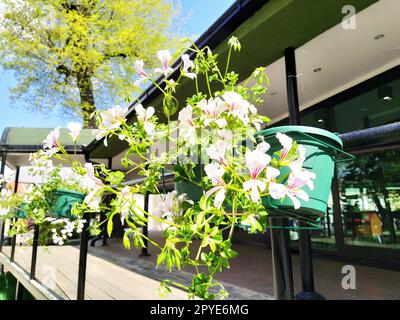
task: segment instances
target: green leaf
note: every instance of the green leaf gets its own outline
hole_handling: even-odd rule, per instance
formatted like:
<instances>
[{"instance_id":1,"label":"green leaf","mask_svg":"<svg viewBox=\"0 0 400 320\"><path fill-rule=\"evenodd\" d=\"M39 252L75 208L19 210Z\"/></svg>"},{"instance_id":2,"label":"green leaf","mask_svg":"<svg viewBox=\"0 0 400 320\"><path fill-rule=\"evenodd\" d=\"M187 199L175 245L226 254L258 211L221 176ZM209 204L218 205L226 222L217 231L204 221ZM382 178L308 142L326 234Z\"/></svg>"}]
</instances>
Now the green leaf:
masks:
<instances>
[{"instance_id":1,"label":"green leaf","mask_svg":"<svg viewBox=\"0 0 400 320\"><path fill-rule=\"evenodd\" d=\"M203 195L200 200L199 203L200 209L204 211L208 210L207 209L207 199L205 195Z\"/></svg>"},{"instance_id":2,"label":"green leaf","mask_svg":"<svg viewBox=\"0 0 400 320\"><path fill-rule=\"evenodd\" d=\"M130 249L130 241L128 232L125 232L123 236L123 244L126 249Z\"/></svg>"},{"instance_id":3,"label":"green leaf","mask_svg":"<svg viewBox=\"0 0 400 320\"><path fill-rule=\"evenodd\" d=\"M203 211L202 211L198 213L196 217L196 225L201 226L204 220L205 216L205 212Z\"/></svg>"},{"instance_id":4,"label":"green leaf","mask_svg":"<svg viewBox=\"0 0 400 320\"><path fill-rule=\"evenodd\" d=\"M159 255L157 259L157 265L160 265L164 262L166 257L166 254L163 250Z\"/></svg>"},{"instance_id":5,"label":"green leaf","mask_svg":"<svg viewBox=\"0 0 400 320\"><path fill-rule=\"evenodd\" d=\"M205 252L201 252L201 253L200 257L203 262L206 262L208 260L208 256Z\"/></svg>"},{"instance_id":6,"label":"green leaf","mask_svg":"<svg viewBox=\"0 0 400 320\"><path fill-rule=\"evenodd\" d=\"M107 222L107 232L109 237L110 237L113 230L113 224L112 217L114 216L109 217L109 218Z\"/></svg>"}]
</instances>

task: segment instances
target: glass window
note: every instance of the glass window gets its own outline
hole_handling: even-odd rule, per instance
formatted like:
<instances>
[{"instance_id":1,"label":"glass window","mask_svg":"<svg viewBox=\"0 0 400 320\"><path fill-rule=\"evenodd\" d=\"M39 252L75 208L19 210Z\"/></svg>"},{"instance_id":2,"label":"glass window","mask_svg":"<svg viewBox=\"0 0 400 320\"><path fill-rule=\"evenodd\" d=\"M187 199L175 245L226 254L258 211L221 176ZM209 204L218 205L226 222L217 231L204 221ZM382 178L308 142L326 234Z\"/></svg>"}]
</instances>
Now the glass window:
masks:
<instances>
[{"instance_id":1,"label":"glass window","mask_svg":"<svg viewBox=\"0 0 400 320\"><path fill-rule=\"evenodd\" d=\"M314 226L310 226L310 235L313 246L328 249L332 248L333 250L335 247L335 232L334 228L333 207L332 194L330 194L328 202L328 207L327 214L322 217L317 219ZM297 241L299 237L298 230L294 229L290 231L290 239L293 241ZM291 225L294 227L298 227L298 222L294 220L291 220Z\"/></svg>"},{"instance_id":2,"label":"glass window","mask_svg":"<svg viewBox=\"0 0 400 320\"><path fill-rule=\"evenodd\" d=\"M384 125L400 121L400 79L396 79L391 81L375 80L380 82L373 88L357 94L346 100L338 103L332 106L332 102L326 103L322 103L321 107L303 110L300 119L301 125L316 127L336 132L344 133ZM288 118L273 124L273 126L285 125L289 124Z\"/></svg>"},{"instance_id":3,"label":"glass window","mask_svg":"<svg viewBox=\"0 0 400 320\"><path fill-rule=\"evenodd\" d=\"M400 248L400 150L396 150L387 150L365 153L357 156L357 160L346 163L338 164L339 192L342 216L345 244Z\"/></svg>"}]
</instances>

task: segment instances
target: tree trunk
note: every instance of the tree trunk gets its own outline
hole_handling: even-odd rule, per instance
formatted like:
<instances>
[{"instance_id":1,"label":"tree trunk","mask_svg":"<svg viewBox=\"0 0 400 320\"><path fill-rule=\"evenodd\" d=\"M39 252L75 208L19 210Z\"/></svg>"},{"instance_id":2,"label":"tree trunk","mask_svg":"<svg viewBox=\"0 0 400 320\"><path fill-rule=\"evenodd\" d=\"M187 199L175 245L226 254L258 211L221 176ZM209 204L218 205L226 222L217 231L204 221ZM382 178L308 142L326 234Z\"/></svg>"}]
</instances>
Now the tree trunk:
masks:
<instances>
[{"instance_id":1,"label":"tree trunk","mask_svg":"<svg viewBox=\"0 0 400 320\"><path fill-rule=\"evenodd\" d=\"M96 110L93 91L92 81L90 75L86 72L82 72L77 75L77 85L79 90L80 96L80 102L81 112L83 123L84 128L95 128L96 124L94 118L90 118L91 114Z\"/></svg>"}]
</instances>

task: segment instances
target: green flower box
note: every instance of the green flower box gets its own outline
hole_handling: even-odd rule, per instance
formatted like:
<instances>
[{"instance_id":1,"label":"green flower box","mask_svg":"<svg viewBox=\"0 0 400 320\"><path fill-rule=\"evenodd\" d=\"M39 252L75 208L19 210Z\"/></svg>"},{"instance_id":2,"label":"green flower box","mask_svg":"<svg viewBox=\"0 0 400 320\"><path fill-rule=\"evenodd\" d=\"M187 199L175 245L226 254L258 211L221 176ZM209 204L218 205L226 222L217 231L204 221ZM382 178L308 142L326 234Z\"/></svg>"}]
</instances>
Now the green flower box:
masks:
<instances>
[{"instance_id":1,"label":"green flower box","mask_svg":"<svg viewBox=\"0 0 400 320\"><path fill-rule=\"evenodd\" d=\"M334 173L335 160L338 154L342 153L352 157L353 156L343 152L343 144L338 135L322 129L304 126L283 126L267 129L259 132L256 136L263 136L265 142L269 143L271 147L268 153L272 154L276 151L280 151L282 147L276 137L276 133L280 132L289 136L299 144L304 146L306 150L306 159L303 166L306 170L315 173L316 177L314 181L314 189L310 190L307 186L304 190L309 194L309 201L300 200L301 206L298 210L294 209L291 200L287 197L282 200L274 199L270 197L264 197L262 200L268 212L281 214L290 213L301 216L322 216L326 214L327 208L327 204L331 188L331 184ZM288 168L282 168L281 173L281 177L288 174L291 170Z\"/></svg>"},{"instance_id":2,"label":"green flower box","mask_svg":"<svg viewBox=\"0 0 400 320\"><path fill-rule=\"evenodd\" d=\"M29 205L25 203L23 203L16 209L15 209L14 213L16 218L26 219L28 216L27 212L26 211L26 207Z\"/></svg>"},{"instance_id":3,"label":"green flower box","mask_svg":"<svg viewBox=\"0 0 400 320\"><path fill-rule=\"evenodd\" d=\"M53 217L74 219L75 218L70 211L75 203L83 203L84 197L85 199L85 194L81 192L71 190L63 189L57 189L52 195L51 204L52 202L52 210L51 214Z\"/></svg>"}]
</instances>

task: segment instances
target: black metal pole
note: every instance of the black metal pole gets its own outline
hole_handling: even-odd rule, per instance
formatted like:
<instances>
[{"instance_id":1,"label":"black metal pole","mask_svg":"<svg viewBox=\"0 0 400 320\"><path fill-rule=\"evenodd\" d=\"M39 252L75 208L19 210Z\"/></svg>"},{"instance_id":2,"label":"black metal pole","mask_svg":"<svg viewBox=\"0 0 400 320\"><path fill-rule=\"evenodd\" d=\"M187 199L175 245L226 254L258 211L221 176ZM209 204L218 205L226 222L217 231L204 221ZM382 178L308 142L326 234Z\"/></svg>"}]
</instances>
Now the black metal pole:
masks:
<instances>
[{"instance_id":1,"label":"black metal pole","mask_svg":"<svg viewBox=\"0 0 400 320\"><path fill-rule=\"evenodd\" d=\"M4 219L3 219L1 228L0 233L0 252L2 252L2 249L4 241L4 236L6 220ZM0 275L2 275L4 271L4 265L0 263Z\"/></svg>"},{"instance_id":2,"label":"black metal pole","mask_svg":"<svg viewBox=\"0 0 400 320\"><path fill-rule=\"evenodd\" d=\"M15 256L16 239L16 235L15 234L12 236L11 243L11 247L10 262L14 262ZM17 218L13 218L13 220L12 218L13 224L17 222L18 220Z\"/></svg>"},{"instance_id":3,"label":"black metal pole","mask_svg":"<svg viewBox=\"0 0 400 320\"><path fill-rule=\"evenodd\" d=\"M314 290L314 283L311 245L310 234L306 224L300 221L299 222L300 229L299 232L299 247L302 281L302 291L296 295L296 299L301 300L306 300L323 299L323 297ZM300 116L297 83L297 74L296 67L295 50L293 47L285 48L285 62L286 74L287 96L288 101L289 123L292 125L300 125Z\"/></svg>"},{"instance_id":4,"label":"black metal pole","mask_svg":"<svg viewBox=\"0 0 400 320\"><path fill-rule=\"evenodd\" d=\"M107 240L109 236L108 237L107 226L106 228L107 224L105 223L103 223L102 234L102 246L108 246ZM101 211L101 213L100 217L101 221L105 221L107 218L106 213L103 211ZM108 169L112 170L112 158L111 156L108 160ZM109 205L112 200L112 199L109 195L107 198L107 204Z\"/></svg>"},{"instance_id":5,"label":"black metal pole","mask_svg":"<svg viewBox=\"0 0 400 320\"><path fill-rule=\"evenodd\" d=\"M5 169L6 159L6 155L7 155L5 151L3 151L1 155L1 160L0 173L3 178L4 178ZM0 192L3 187L3 184L0 184Z\"/></svg>"},{"instance_id":6,"label":"black metal pole","mask_svg":"<svg viewBox=\"0 0 400 320\"><path fill-rule=\"evenodd\" d=\"M15 257L16 238L16 237L15 233L12 237L11 244L11 248L10 261L13 262ZM14 193L16 193L18 189L19 177L20 172L20 168L18 165L16 168L16 172L14 188ZM14 218L13 221L14 223L18 221L18 218Z\"/></svg>"},{"instance_id":7,"label":"black metal pole","mask_svg":"<svg viewBox=\"0 0 400 320\"><path fill-rule=\"evenodd\" d=\"M290 243L288 231L286 228L288 225L288 218L270 218L271 232L272 261L273 267L273 275L274 297L278 300L293 300L294 293L293 284L292 263L289 243Z\"/></svg>"},{"instance_id":8,"label":"black metal pole","mask_svg":"<svg viewBox=\"0 0 400 320\"><path fill-rule=\"evenodd\" d=\"M19 180L20 172L20 166L17 166L16 169L15 183L14 186L14 194L17 193L18 189Z\"/></svg>"},{"instance_id":9,"label":"black metal pole","mask_svg":"<svg viewBox=\"0 0 400 320\"><path fill-rule=\"evenodd\" d=\"M17 280L16 284L15 299L16 300L21 301L19 300L23 300L24 287L23 286L20 282L20 281Z\"/></svg>"},{"instance_id":10,"label":"black metal pole","mask_svg":"<svg viewBox=\"0 0 400 320\"><path fill-rule=\"evenodd\" d=\"M315 292L313 271L312 254L311 242L309 230L304 229L300 229L299 236L299 249L301 268L302 291L297 294L295 298L298 300L324 300L325 298L319 293ZM306 227L306 224L303 222L299 222L300 227Z\"/></svg>"},{"instance_id":11,"label":"black metal pole","mask_svg":"<svg viewBox=\"0 0 400 320\"><path fill-rule=\"evenodd\" d=\"M2 252L2 250L4 242L4 236L5 230L6 220L4 217L2 220L2 224L0 232L0 252ZM4 179L5 167L6 157L6 153L4 150L1 154L1 159L0 174ZM0 265L0 274L3 274L4 270L4 267L1 263ZM1 184L0 182L0 191L2 190L3 186L2 182Z\"/></svg>"},{"instance_id":12,"label":"black metal pole","mask_svg":"<svg viewBox=\"0 0 400 320\"><path fill-rule=\"evenodd\" d=\"M87 263L88 242L89 240L89 229L88 231L89 223L89 214L85 212L84 217L85 221L84 226L81 233L80 250L79 257L78 282L77 295L77 300L84 300L85 294L86 271Z\"/></svg>"},{"instance_id":13,"label":"black metal pole","mask_svg":"<svg viewBox=\"0 0 400 320\"><path fill-rule=\"evenodd\" d=\"M6 219L3 219L1 228L0 233L0 252L2 252L3 245L4 241L4 237L5 229Z\"/></svg>"},{"instance_id":14,"label":"black metal pole","mask_svg":"<svg viewBox=\"0 0 400 320\"><path fill-rule=\"evenodd\" d=\"M327 213L327 217L326 221L327 225L328 237L330 238L332 234L331 233L331 227L330 225L331 223L329 215L329 210Z\"/></svg>"},{"instance_id":15,"label":"black metal pole","mask_svg":"<svg viewBox=\"0 0 400 320\"><path fill-rule=\"evenodd\" d=\"M297 85L297 74L296 69L295 50L293 47L285 48L285 61L286 79L287 93L288 105L289 121L291 125L296 125L300 124L300 118L299 105Z\"/></svg>"},{"instance_id":16,"label":"black metal pole","mask_svg":"<svg viewBox=\"0 0 400 320\"><path fill-rule=\"evenodd\" d=\"M108 246L107 240L108 238L107 228L106 227L106 223L103 223L102 234L102 246ZM103 211L101 211L100 218L102 222L106 221L107 217L106 218L106 213Z\"/></svg>"},{"instance_id":17,"label":"black metal pole","mask_svg":"<svg viewBox=\"0 0 400 320\"><path fill-rule=\"evenodd\" d=\"M31 268L30 273L30 279L34 279L36 274L37 253L38 246L39 232L39 226L40 225L36 224L34 226L34 234L32 248Z\"/></svg>"},{"instance_id":18,"label":"black metal pole","mask_svg":"<svg viewBox=\"0 0 400 320\"><path fill-rule=\"evenodd\" d=\"M2 224L0 234L0 252L2 252L3 245L4 241L4 236L5 230L6 220L4 217L2 220ZM0 174L4 179L5 166L5 162L6 154L4 151L1 155L1 161ZM2 190L3 186L2 182L0 185L0 191Z\"/></svg>"},{"instance_id":19,"label":"black metal pole","mask_svg":"<svg viewBox=\"0 0 400 320\"><path fill-rule=\"evenodd\" d=\"M148 251L148 242L146 238L143 238L144 246L141 250L141 254L140 252L139 256L150 256L150 254ZM149 192L146 192L145 196L144 197L144 211L147 212L148 212L149 208ZM142 228L142 232L145 237L148 237L148 222L146 222L144 226Z\"/></svg>"}]
</instances>

